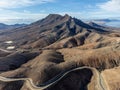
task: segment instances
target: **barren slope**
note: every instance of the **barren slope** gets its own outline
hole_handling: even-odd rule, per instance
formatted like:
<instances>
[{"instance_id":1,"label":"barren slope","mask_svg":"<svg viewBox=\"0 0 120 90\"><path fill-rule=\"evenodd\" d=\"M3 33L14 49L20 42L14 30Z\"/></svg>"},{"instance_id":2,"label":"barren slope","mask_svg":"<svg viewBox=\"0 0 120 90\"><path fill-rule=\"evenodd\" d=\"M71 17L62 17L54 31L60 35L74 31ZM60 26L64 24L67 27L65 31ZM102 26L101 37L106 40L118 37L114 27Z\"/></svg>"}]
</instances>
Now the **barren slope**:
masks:
<instances>
[{"instance_id":1,"label":"barren slope","mask_svg":"<svg viewBox=\"0 0 120 90\"><path fill-rule=\"evenodd\" d=\"M110 90L119 90L120 88L120 66L112 69L108 69L102 72L102 74L106 80L106 81L108 84Z\"/></svg>"},{"instance_id":2,"label":"barren slope","mask_svg":"<svg viewBox=\"0 0 120 90\"><path fill-rule=\"evenodd\" d=\"M54 43L57 41L59 42L59 40L72 36L73 36L79 33L85 33L83 32L89 33L82 37L81 38L82 40L86 38L89 34L93 32L97 33L101 33L103 34L109 32L102 29L97 28L93 26L91 26L85 23L78 19L72 17L68 15L63 16L55 14L50 14L45 18L36 22L33 23L24 27L17 28L7 32L1 32L0 35L0 46L3 47L6 45L2 43L6 42L4 41L9 41L11 40L15 42L14 44L18 49L19 47L26 48L42 48ZM81 44L83 44L82 42Z\"/></svg>"},{"instance_id":3,"label":"barren slope","mask_svg":"<svg viewBox=\"0 0 120 90\"><path fill-rule=\"evenodd\" d=\"M107 68L111 68L119 65L120 63L119 61L120 57L120 51L117 50L117 48L114 48L114 51L108 47L105 48L101 48L98 50L85 51L79 51L78 49L73 49L65 50L67 49L59 50L63 52L62 53L51 50L46 50L41 54L34 59L23 65L18 69L16 69L16 70L3 73L0 75L7 77L20 78L27 77L32 79L34 84L39 86L41 84L48 81L49 80L60 73L61 72L69 70L73 68L85 66L89 66L97 68L99 71L103 70ZM49 89L47 90L52 90L58 88L60 89L58 90L68 90L68 88L74 88L71 90L76 90L81 88L85 88L81 90L86 90L86 85L92 84L90 83L91 82L95 80L90 81L91 80L91 75L89 70L84 70L77 73L70 74L60 81L61 82L57 84L52 88L54 89ZM1 90L7 90L15 88L14 84L15 86L15 83L17 87L13 90L18 90L17 86L18 87L22 89L20 90L25 90L30 87L28 87L20 81L21 82L13 82L4 84L6 83L1 83ZM86 83L85 85L84 87L80 85L77 87L78 86L78 82L80 82L82 84ZM71 83L72 84L74 83L73 87L71 87ZM88 81L90 82L87 82L86 82L86 78ZM91 87L95 86L92 83L93 86L89 86ZM84 80L81 80L81 76L83 79ZM103 57L104 53L106 55ZM83 53L84 52L84 57L82 53ZM88 88L88 90L92 90L90 89ZM76 58L72 58L74 57L76 57ZM68 81L71 80L73 81ZM74 54L72 54L73 52ZM64 54L64 58L63 56ZM71 56L73 55L73 57ZM80 78L79 76L80 74ZM87 75L89 76L86 76ZM84 75L84 78L83 77Z\"/></svg>"},{"instance_id":4,"label":"barren slope","mask_svg":"<svg viewBox=\"0 0 120 90\"><path fill-rule=\"evenodd\" d=\"M87 24L78 19L72 17L68 15L63 16L56 14L50 14L45 18L31 24L27 26L15 29L11 31L5 32L0 32L0 76L8 77L12 79L16 78L20 79L21 78L29 78L34 82L32 83L38 87L43 83L48 84L50 79L54 78L55 76L73 69L85 67L91 67L98 71L94 72L90 69L83 69L71 72L66 75L55 84L45 90L102 90L119 90L119 82L120 84L119 76L120 54L120 32L110 31L105 31L103 27L101 28L97 26ZM0 81L0 90L32 90L30 85L23 80L21 81L6 82ZM9 52L5 52L8 46L15 46L15 49ZM4 43L7 41L11 41L14 43L9 44ZM98 72L99 71L103 73L101 74ZM94 75L95 72L97 72L97 74ZM51 80L54 81L55 79ZM39 89L34 90L40 90Z\"/></svg>"}]
</instances>

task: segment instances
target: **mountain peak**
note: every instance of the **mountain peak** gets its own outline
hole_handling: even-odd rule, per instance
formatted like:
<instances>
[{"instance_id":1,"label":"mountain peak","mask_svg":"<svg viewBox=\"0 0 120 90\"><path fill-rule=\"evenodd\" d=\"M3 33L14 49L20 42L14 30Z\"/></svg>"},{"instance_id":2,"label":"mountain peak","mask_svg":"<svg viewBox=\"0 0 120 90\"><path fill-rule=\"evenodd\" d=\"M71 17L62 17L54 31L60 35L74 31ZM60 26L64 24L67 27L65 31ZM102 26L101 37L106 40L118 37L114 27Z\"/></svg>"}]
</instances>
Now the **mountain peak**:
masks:
<instances>
[{"instance_id":1,"label":"mountain peak","mask_svg":"<svg viewBox=\"0 0 120 90\"><path fill-rule=\"evenodd\" d=\"M67 14L63 15L66 17L72 17Z\"/></svg>"},{"instance_id":2,"label":"mountain peak","mask_svg":"<svg viewBox=\"0 0 120 90\"><path fill-rule=\"evenodd\" d=\"M61 15L57 14L50 14L45 18L54 18L63 17Z\"/></svg>"},{"instance_id":3,"label":"mountain peak","mask_svg":"<svg viewBox=\"0 0 120 90\"><path fill-rule=\"evenodd\" d=\"M66 15L65 13L64 18L69 20L69 19L73 18L67 14Z\"/></svg>"}]
</instances>

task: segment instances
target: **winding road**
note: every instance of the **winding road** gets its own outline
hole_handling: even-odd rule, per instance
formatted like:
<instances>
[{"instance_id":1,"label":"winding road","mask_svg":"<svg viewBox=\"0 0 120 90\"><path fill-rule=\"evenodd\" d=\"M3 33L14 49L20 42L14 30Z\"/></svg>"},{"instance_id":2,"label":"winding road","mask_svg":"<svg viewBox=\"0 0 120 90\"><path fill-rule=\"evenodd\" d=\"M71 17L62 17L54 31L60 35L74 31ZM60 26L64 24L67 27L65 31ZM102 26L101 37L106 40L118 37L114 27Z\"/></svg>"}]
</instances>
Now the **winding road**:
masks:
<instances>
[{"instance_id":1,"label":"winding road","mask_svg":"<svg viewBox=\"0 0 120 90\"><path fill-rule=\"evenodd\" d=\"M105 86L107 86L105 82L104 81L103 77L101 76L100 72L98 72L95 68L84 66L85 67L80 67L73 69L70 70L63 73L61 73L56 76L47 82L43 84L42 83L39 87L34 84L31 78L8 78L1 76L0 77L0 81L5 82L22 81L20 80L25 81L26 81L27 86L32 90L43 90L47 88L52 86L53 85L57 83L64 77L71 72L84 69L88 69L92 70L94 77L95 75L96 81L94 82L95 86L95 90L110 90Z\"/></svg>"},{"instance_id":2,"label":"winding road","mask_svg":"<svg viewBox=\"0 0 120 90\"><path fill-rule=\"evenodd\" d=\"M1 51L8 53L13 52L11 51L10 51L0 48L0 52Z\"/></svg>"}]
</instances>

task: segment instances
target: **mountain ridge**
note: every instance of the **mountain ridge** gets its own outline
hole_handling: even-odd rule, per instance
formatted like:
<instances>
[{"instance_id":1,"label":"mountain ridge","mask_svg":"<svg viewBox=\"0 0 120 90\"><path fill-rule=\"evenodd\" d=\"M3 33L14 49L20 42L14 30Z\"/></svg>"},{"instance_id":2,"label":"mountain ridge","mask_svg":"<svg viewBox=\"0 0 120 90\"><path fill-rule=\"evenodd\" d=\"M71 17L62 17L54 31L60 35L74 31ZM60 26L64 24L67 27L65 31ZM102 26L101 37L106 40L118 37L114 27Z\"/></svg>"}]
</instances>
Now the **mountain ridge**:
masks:
<instances>
[{"instance_id":1,"label":"mountain ridge","mask_svg":"<svg viewBox=\"0 0 120 90\"><path fill-rule=\"evenodd\" d=\"M16 24L10 25L2 23L0 23L0 30L4 30L17 28L22 27L28 25L26 24Z\"/></svg>"},{"instance_id":2,"label":"mountain ridge","mask_svg":"<svg viewBox=\"0 0 120 90\"><path fill-rule=\"evenodd\" d=\"M84 69L72 72L67 73L62 79L57 79L59 82L45 89L48 90L94 90L99 89L97 90L104 89L115 90L119 90L120 86L120 77L119 79L120 71L120 32L110 31L108 27L107 31L106 28L101 28L97 25L95 23L90 25L81 21L81 20L72 17L66 14L64 16L56 14L51 14L44 18L26 26L18 28L4 32L0 32L0 76L5 76L0 78L3 78L0 83L0 90L33 90L29 84L23 81L9 82L4 83L2 81L11 79L24 78L28 78L32 81L35 86L43 86L44 82L46 84L50 82L50 80L55 81L54 77L59 77L60 73L63 73L69 70L76 69L79 67L90 67L94 68L100 72L94 76L92 72L88 69ZM15 47L14 49L6 49L10 46ZM102 72L102 78L100 76ZM97 78L98 82L95 82ZM4 78L5 77L10 77L8 78Z\"/></svg>"},{"instance_id":3,"label":"mountain ridge","mask_svg":"<svg viewBox=\"0 0 120 90\"><path fill-rule=\"evenodd\" d=\"M42 48L54 43L57 41L61 40L68 37L76 35L79 33L83 33L86 32L91 33L93 32L101 34L109 33L109 32L103 29L97 28L93 26L91 26L76 18L73 18L67 14L66 14L63 16L62 16L58 14L51 14L41 20L39 20L33 23L26 26L17 28L7 32L8 33L3 32L4 34L3 36L2 33L0 33L2 38L0 41L7 41L12 40L16 42L17 47L20 47L22 45L26 47L27 45L27 48L31 48L31 45L33 49L35 47L38 48ZM43 42L43 44L40 43Z\"/></svg>"}]
</instances>

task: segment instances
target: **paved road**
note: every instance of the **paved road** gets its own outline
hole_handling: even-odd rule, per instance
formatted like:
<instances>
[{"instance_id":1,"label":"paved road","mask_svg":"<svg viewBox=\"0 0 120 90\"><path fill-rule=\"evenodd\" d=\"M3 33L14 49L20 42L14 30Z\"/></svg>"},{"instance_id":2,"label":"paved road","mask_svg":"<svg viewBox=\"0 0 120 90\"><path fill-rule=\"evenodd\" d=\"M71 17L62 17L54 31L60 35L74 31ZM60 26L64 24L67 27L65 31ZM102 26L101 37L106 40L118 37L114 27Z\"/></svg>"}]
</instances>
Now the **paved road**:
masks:
<instances>
[{"instance_id":1,"label":"paved road","mask_svg":"<svg viewBox=\"0 0 120 90\"><path fill-rule=\"evenodd\" d=\"M96 78L96 82L93 83L97 84L95 86L95 90L108 90L106 87L106 85L102 76L101 75L95 68L84 66L85 67L81 67L73 69L72 69L63 73L61 73L56 76L52 79L45 83L39 86L39 87L35 85L34 84L31 78L13 78L15 79L11 78L7 78L2 76L0 76L0 81L5 82L19 81L23 80L21 81L26 81L27 86L30 88L32 89L30 90L43 90L47 88L52 86L53 85L57 83L65 76L71 72L84 69L88 69L92 70L93 74Z\"/></svg>"},{"instance_id":2,"label":"paved road","mask_svg":"<svg viewBox=\"0 0 120 90\"><path fill-rule=\"evenodd\" d=\"M11 53L13 51L10 51L0 48L0 51L6 52L7 53Z\"/></svg>"}]
</instances>

